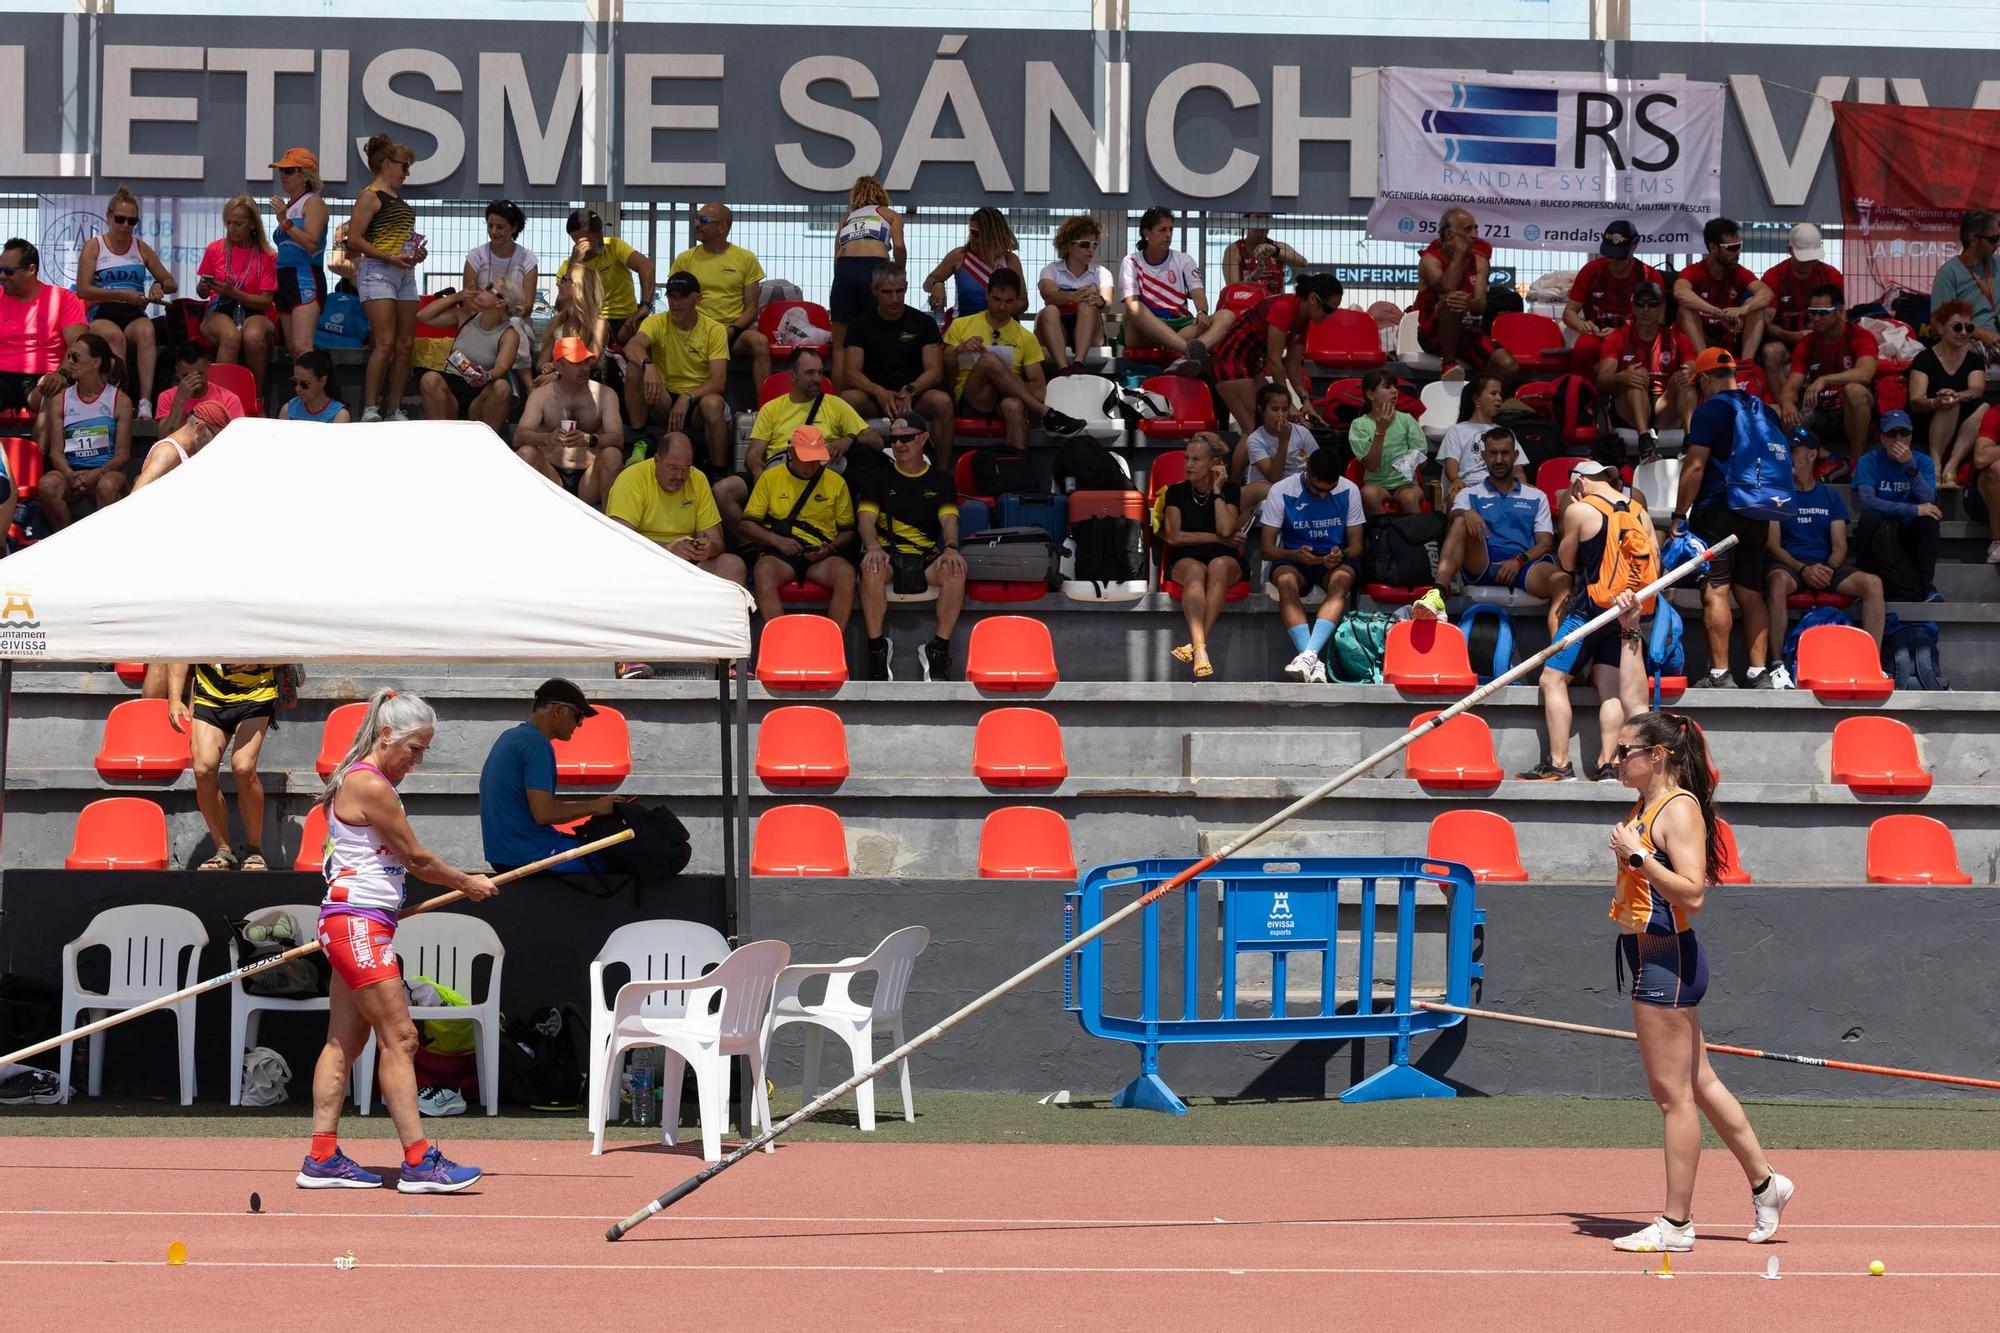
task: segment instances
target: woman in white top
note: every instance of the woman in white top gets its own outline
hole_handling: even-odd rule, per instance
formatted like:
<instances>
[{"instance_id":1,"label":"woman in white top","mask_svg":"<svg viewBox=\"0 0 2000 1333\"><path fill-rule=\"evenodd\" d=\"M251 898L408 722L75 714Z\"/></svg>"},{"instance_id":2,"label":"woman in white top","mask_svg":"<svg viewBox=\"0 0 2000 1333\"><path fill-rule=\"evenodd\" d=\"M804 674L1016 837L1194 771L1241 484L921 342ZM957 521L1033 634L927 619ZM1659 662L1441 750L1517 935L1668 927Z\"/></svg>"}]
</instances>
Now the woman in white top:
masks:
<instances>
[{"instance_id":1,"label":"woman in white top","mask_svg":"<svg viewBox=\"0 0 2000 1333\"><path fill-rule=\"evenodd\" d=\"M1145 211L1140 220L1141 245L1127 254L1121 264L1119 295L1125 309L1124 338L1129 349L1165 348L1183 357L1202 355L1191 351L1189 345L1209 329L1212 319L1198 263L1188 254L1171 249L1177 219L1169 209L1156 206Z\"/></svg>"},{"instance_id":2,"label":"woman in white top","mask_svg":"<svg viewBox=\"0 0 2000 1333\"><path fill-rule=\"evenodd\" d=\"M1042 269L1038 286L1044 305L1036 321L1036 330L1055 367L1054 374L1065 374L1100 344L1105 316L1113 297L1113 281L1107 269L1095 261L1102 235L1100 224L1087 214L1066 218L1055 234L1054 247L1059 258Z\"/></svg>"},{"instance_id":3,"label":"woman in white top","mask_svg":"<svg viewBox=\"0 0 2000 1333\"><path fill-rule=\"evenodd\" d=\"M416 695L376 690L350 749L321 793L328 831L321 864L327 887L316 932L331 967L328 1037L313 1071L313 1144L295 1181L301 1188L370 1188L383 1181L338 1151L337 1131L351 1067L373 1033L377 1048L376 1080L405 1153L398 1190L407 1193L454 1192L478 1180L478 1169L453 1165L427 1140L419 1114L413 1057L419 1041L408 1008L394 937L408 873L479 902L498 892L490 878L453 868L417 840L395 788L423 760L433 742L436 719L432 707Z\"/></svg>"},{"instance_id":4,"label":"woman in white top","mask_svg":"<svg viewBox=\"0 0 2000 1333\"><path fill-rule=\"evenodd\" d=\"M1483 371L1473 375L1461 393L1458 422L1447 429L1436 454L1443 467L1440 511L1448 514L1459 491L1484 479L1487 474L1483 454L1485 432L1497 422L1497 415L1505 399L1504 380L1495 372ZM1525 483L1528 457L1517 442L1517 475Z\"/></svg>"},{"instance_id":5,"label":"woman in white top","mask_svg":"<svg viewBox=\"0 0 2000 1333\"><path fill-rule=\"evenodd\" d=\"M900 267L908 266L903 217L892 207L885 187L874 176L861 176L851 186L848 213L836 235L833 279L828 304L831 326L831 347L828 366L836 391L844 387L844 345L847 325L876 306L871 282L875 268L884 257L890 257Z\"/></svg>"},{"instance_id":6,"label":"woman in white top","mask_svg":"<svg viewBox=\"0 0 2000 1333\"><path fill-rule=\"evenodd\" d=\"M1256 406L1259 426L1238 444L1231 471L1241 480L1242 494L1241 512L1245 532L1272 486L1286 477L1302 473L1319 443L1309 428L1295 419L1291 391L1286 384L1265 384L1257 391Z\"/></svg>"},{"instance_id":7,"label":"woman in white top","mask_svg":"<svg viewBox=\"0 0 2000 1333\"><path fill-rule=\"evenodd\" d=\"M130 489L125 470L129 460L134 412L130 398L117 386L119 366L105 338L87 331L75 337L58 372L69 381L61 395L51 395L44 401L38 430L48 466L36 490L42 514L51 530L65 528L72 520L72 504L92 501L98 509L121 498Z\"/></svg>"},{"instance_id":8,"label":"woman in white top","mask_svg":"<svg viewBox=\"0 0 2000 1333\"><path fill-rule=\"evenodd\" d=\"M137 197L123 185L115 189L106 208L106 231L85 241L78 257L76 291L88 307L90 331L105 339L113 355L128 363L134 371L138 418L151 420L153 414L152 395L157 358L157 339L149 307L164 303L178 291L176 278L139 234L142 213Z\"/></svg>"},{"instance_id":9,"label":"woman in white top","mask_svg":"<svg viewBox=\"0 0 2000 1333\"><path fill-rule=\"evenodd\" d=\"M518 351L514 372L523 396L531 386L534 336L528 317L532 311L538 287L538 258L532 250L518 243L518 237L525 227L525 213L509 199L490 201L484 217L489 242L473 249L466 258L462 285L468 290L489 286L497 288L506 300L506 310L518 335Z\"/></svg>"}]
</instances>

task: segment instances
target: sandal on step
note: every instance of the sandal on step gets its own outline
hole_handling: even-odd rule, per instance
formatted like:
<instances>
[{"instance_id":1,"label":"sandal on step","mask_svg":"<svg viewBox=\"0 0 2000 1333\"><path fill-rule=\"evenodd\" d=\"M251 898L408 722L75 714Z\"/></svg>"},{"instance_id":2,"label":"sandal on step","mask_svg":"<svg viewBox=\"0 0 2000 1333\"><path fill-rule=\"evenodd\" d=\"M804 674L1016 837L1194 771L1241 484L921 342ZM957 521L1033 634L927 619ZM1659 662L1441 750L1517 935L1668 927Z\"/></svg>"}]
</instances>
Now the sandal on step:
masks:
<instances>
[{"instance_id":1,"label":"sandal on step","mask_svg":"<svg viewBox=\"0 0 2000 1333\"><path fill-rule=\"evenodd\" d=\"M1194 661L1192 672L1194 679L1199 680L1209 679L1213 674L1214 669L1212 664L1204 653Z\"/></svg>"},{"instance_id":2,"label":"sandal on step","mask_svg":"<svg viewBox=\"0 0 2000 1333\"><path fill-rule=\"evenodd\" d=\"M1193 663L1195 659L1195 652L1192 644L1183 644L1173 648L1170 655L1177 661L1187 664Z\"/></svg>"},{"instance_id":3,"label":"sandal on step","mask_svg":"<svg viewBox=\"0 0 2000 1333\"><path fill-rule=\"evenodd\" d=\"M244 849L240 868L247 871L264 871L268 869L267 863L261 848L250 846Z\"/></svg>"},{"instance_id":4,"label":"sandal on step","mask_svg":"<svg viewBox=\"0 0 2000 1333\"><path fill-rule=\"evenodd\" d=\"M224 848L218 850L198 866L198 870L207 871L214 870L231 871L241 869L241 860L233 849Z\"/></svg>"}]
</instances>

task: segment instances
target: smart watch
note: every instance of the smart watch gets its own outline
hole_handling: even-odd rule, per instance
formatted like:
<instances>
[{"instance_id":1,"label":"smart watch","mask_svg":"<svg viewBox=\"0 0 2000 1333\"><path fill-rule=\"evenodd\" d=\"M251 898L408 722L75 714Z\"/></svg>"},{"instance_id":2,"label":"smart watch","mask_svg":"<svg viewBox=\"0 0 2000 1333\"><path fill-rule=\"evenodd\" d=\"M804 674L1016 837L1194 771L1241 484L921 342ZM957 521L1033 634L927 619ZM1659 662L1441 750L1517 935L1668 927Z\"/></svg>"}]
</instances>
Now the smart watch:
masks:
<instances>
[{"instance_id":1,"label":"smart watch","mask_svg":"<svg viewBox=\"0 0 2000 1333\"><path fill-rule=\"evenodd\" d=\"M1646 862L1644 853L1635 851L1627 854L1626 863L1628 867L1634 870L1640 870Z\"/></svg>"}]
</instances>

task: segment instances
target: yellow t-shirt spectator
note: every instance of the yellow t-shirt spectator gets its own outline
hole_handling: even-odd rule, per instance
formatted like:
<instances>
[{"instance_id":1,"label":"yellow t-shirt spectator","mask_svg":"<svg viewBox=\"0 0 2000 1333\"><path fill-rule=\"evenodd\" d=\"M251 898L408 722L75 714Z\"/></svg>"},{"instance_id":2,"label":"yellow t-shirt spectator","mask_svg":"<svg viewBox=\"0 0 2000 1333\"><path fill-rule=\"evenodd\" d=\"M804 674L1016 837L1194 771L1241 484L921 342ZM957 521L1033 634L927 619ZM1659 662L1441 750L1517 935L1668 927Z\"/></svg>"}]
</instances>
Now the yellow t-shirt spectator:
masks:
<instances>
[{"instance_id":1,"label":"yellow t-shirt spectator","mask_svg":"<svg viewBox=\"0 0 2000 1333\"><path fill-rule=\"evenodd\" d=\"M732 244L718 255L700 246L693 247L676 256L668 272L685 271L694 275L702 285L700 311L727 328L743 315L745 287L764 281L765 273L755 255L746 249Z\"/></svg>"},{"instance_id":2,"label":"yellow t-shirt spectator","mask_svg":"<svg viewBox=\"0 0 2000 1333\"><path fill-rule=\"evenodd\" d=\"M989 349L1011 351L1011 367L1017 375L1043 360L1044 355L1038 338L1017 320L1012 320L996 331L983 312L958 318L948 327L943 338L947 363L954 366L954 397L961 394L972 367L958 364L956 349L971 338L981 338Z\"/></svg>"},{"instance_id":3,"label":"yellow t-shirt spectator","mask_svg":"<svg viewBox=\"0 0 2000 1333\"><path fill-rule=\"evenodd\" d=\"M658 369L665 387L675 395L687 393L701 386L709 377L711 360L727 360L727 336L722 326L697 311L693 329L683 330L672 322L671 312L663 311L647 317L639 330L648 339L651 361Z\"/></svg>"},{"instance_id":4,"label":"yellow t-shirt spectator","mask_svg":"<svg viewBox=\"0 0 2000 1333\"><path fill-rule=\"evenodd\" d=\"M586 264L598 273L602 291L602 316L613 321L622 321L636 312L638 308L634 274L627 263L634 252L633 247L617 236L606 237L601 248ZM573 260L565 259L558 274L566 272Z\"/></svg>"},{"instance_id":5,"label":"yellow t-shirt spectator","mask_svg":"<svg viewBox=\"0 0 2000 1333\"><path fill-rule=\"evenodd\" d=\"M808 547L829 543L839 532L855 528L855 515L850 492L842 476L826 468L818 483L797 516L790 535ZM797 477L788 466L769 466L759 477L744 508L745 517L775 531L775 521L786 519L810 480Z\"/></svg>"},{"instance_id":6,"label":"yellow t-shirt spectator","mask_svg":"<svg viewBox=\"0 0 2000 1333\"><path fill-rule=\"evenodd\" d=\"M698 469L691 469L679 492L668 492L659 484L654 464L650 461L626 468L614 483L605 505L606 516L626 523L662 547L721 525L721 518L707 480Z\"/></svg>"},{"instance_id":7,"label":"yellow t-shirt spectator","mask_svg":"<svg viewBox=\"0 0 2000 1333\"><path fill-rule=\"evenodd\" d=\"M751 439L766 442L766 463L774 463L778 453L786 448L794 431L805 422L813 407L812 402L798 403L787 393L765 403L758 411L750 433ZM867 428L866 423L846 401L837 395L829 393L824 395L813 424L827 440L856 436Z\"/></svg>"}]
</instances>

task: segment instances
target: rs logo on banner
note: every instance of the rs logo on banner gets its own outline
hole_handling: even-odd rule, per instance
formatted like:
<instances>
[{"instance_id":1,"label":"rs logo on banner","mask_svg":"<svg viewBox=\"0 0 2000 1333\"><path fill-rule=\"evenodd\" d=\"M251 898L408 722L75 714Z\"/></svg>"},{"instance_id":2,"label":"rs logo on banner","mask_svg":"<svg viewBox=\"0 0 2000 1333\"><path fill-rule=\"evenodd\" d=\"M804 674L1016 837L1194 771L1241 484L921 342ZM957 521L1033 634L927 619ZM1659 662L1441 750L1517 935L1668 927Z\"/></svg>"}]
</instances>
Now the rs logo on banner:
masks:
<instances>
[{"instance_id":1,"label":"rs logo on banner","mask_svg":"<svg viewBox=\"0 0 2000 1333\"><path fill-rule=\"evenodd\" d=\"M1371 237L1422 242L1436 235L1444 211L1461 206L1475 214L1482 239L1497 246L1591 251L1610 220L1631 220L1648 250L1698 250L1702 224L1720 213L1722 85L1693 82L1477 75L1395 67L1380 74L1378 197L1368 216Z\"/></svg>"}]
</instances>

